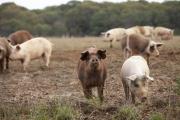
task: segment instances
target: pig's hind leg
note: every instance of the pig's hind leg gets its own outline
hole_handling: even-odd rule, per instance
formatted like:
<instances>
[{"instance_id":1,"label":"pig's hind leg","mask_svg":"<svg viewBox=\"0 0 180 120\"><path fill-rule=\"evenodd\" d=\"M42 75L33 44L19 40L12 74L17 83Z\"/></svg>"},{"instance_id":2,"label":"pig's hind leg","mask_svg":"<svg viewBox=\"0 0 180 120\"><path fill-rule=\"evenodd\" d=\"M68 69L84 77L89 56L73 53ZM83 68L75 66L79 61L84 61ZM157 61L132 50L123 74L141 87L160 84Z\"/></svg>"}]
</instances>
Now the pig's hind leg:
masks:
<instances>
[{"instance_id":1,"label":"pig's hind leg","mask_svg":"<svg viewBox=\"0 0 180 120\"><path fill-rule=\"evenodd\" d=\"M49 67L50 59L51 55L48 51L46 54L45 52L42 56L45 63L47 67Z\"/></svg>"}]
</instances>

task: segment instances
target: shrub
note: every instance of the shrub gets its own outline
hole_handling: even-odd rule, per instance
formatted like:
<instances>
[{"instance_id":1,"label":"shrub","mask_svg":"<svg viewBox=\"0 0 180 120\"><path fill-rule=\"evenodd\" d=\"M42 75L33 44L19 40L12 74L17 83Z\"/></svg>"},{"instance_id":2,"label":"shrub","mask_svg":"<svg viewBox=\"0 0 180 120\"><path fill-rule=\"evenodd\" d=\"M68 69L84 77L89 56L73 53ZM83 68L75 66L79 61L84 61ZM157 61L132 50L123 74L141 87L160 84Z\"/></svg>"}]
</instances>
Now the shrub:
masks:
<instances>
[{"instance_id":1,"label":"shrub","mask_svg":"<svg viewBox=\"0 0 180 120\"><path fill-rule=\"evenodd\" d=\"M179 95L180 95L180 78L177 78L176 81L177 85L176 86L175 92Z\"/></svg>"},{"instance_id":2,"label":"shrub","mask_svg":"<svg viewBox=\"0 0 180 120\"><path fill-rule=\"evenodd\" d=\"M56 111L55 120L71 120L75 119L76 116L74 115L76 114L73 108L69 106L65 105L61 105L63 106L58 107Z\"/></svg>"},{"instance_id":3,"label":"shrub","mask_svg":"<svg viewBox=\"0 0 180 120\"><path fill-rule=\"evenodd\" d=\"M124 106L120 108L117 113L113 116L113 120L140 120L140 116L136 108L132 106Z\"/></svg>"},{"instance_id":4,"label":"shrub","mask_svg":"<svg viewBox=\"0 0 180 120\"><path fill-rule=\"evenodd\" d=\"M63 103L53 102L55 101L51 102L50 102L46 104L43 104L35 107L30 111L32 112L31 117L32 120L52 120L50 119L55 120L72 120L76 119L77 115L77 112L69 105L65 103L61 104Z\"/></svg>"},{"instance_id":5,"label":"shrub","mask_svg":"<svg viewBox=\"0 0 180 120\"><path fill-rule=\"evenodd\" d=\"M26 104L22 103L10 104L12 103L1 103L0 101L0 120L19 120L21 117L28 118L29 113L30 115L30 109L29 111L30 106Z\"/></svg>"},{"instance_id":6,"label":"shrub","mask_svg":"<svg viewBox=\"0 0 180 120\"><path fill-rule=\"evenodd\" d=\"M158 113L154 113L150 116L150 120L165 120L164 116L160 113L156 112Z\"/></svg>"},{"instance_id":7,"label":"shrub","mask_svg":"<svg viewBox=\"0 0 180 120\"><path fill-rule=\"evenodd\" d=\"M31 110L31 119L34 120L49 120L49 116L47 110L48 112L48 110L47 106L43 105L39 105L35 107Z\"/></svg>"}]
</instances>

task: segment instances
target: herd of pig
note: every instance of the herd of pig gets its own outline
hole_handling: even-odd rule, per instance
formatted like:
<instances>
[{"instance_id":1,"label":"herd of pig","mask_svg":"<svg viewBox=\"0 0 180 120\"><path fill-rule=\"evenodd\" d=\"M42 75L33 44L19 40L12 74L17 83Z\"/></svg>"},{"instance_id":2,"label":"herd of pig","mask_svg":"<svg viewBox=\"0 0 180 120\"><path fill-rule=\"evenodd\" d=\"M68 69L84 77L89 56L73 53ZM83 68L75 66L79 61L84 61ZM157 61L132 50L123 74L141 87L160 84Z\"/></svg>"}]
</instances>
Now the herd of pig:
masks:
<instances>
[{"instance_id":1,"label":"herd of pig","mask_svg":"<svg viewBox=\"0 0 180 120\"><path fill-rule=\"evenodd\" d=\"M143 36L147 38L150 38L152 40L171 40L173 39L174 31L173 29L163 27L159 26L160 27L146 26L133 26L135 27L131 27L127 29L123 28L114 28L109 30L105 32L100 33L106 38L106 40L110 42L110 47L113 47L113 44L112 43L117 41L121 41L124 37L132 34L138 34Z\"/></svg>"},{"instance_id":2,"label":"herd of pig","mask_svg":"<svg viewBox=\"0 0 180 120\"><path fill-rule=\"evenodd\" d=\"M118 28L110 30L105 33L105 37L110 39L110 41L121 40L121 46L124 53L125 61L122 66L121 73L121 78L124 89L126 100L135 103L135 98L137 98L143 102L147 99L148 89L148 82L155 80L150 76L150 71L148 66L149 62L149 57L151 53L156 52L156 55L159 55L158 47L164 44L158 43L152 40L154 37L154 32L150 32L151 27L145 26L143 27L137 26L126 30L122 28ZM46 39L42 37L32 38L32 36L29 32L24 30L21 30L11 34L6 38L4 37L0 38L0 66L1 72L9 68L9 60L20 60L23 66L23 70L25 71L30 61L38 58L42 58L46 64L48 68L49 64L52 51L53 44ZM82 85L84 96L89 99L93 97L92 88L97 87L97 91L100 101L102 102L104 97L103 94L104 84L107 77L107 69L106 64L104 61L106 58L106 50L95 48L97 47L93 46L82 52L80 58L78 65L77 70L78 77ZM173 38L168 36L173 35L173 31L164 27L164 32L162 26L161 29L155 28L156 31L160 31L157 35L164 35L168 38ZM147 60L144 59L144 55L147 56ZM123 29L125 31L123 34ZM131 94L131 100L130 96Z\"/></svg>"},{"instance_id":3,"label":"herd of pig","mask_svg":"<svg viewBox=\"0 0 180 120\"><path fill-rule=\"evenodd\" d=\"M2 72L9 68L9 60L20 60L23 65L23 70L26 71L26 69L30 61L39 58L43 58L44 62L45 61L47 68L49 65L50 59L52 51L52 46L53 44L47 40L48 39L42 37L32 38L32 36L28 31L22 30L11 34L8 38L3 37L1 38L0 39L0 68Z\"/></svg>"}]
</instances>

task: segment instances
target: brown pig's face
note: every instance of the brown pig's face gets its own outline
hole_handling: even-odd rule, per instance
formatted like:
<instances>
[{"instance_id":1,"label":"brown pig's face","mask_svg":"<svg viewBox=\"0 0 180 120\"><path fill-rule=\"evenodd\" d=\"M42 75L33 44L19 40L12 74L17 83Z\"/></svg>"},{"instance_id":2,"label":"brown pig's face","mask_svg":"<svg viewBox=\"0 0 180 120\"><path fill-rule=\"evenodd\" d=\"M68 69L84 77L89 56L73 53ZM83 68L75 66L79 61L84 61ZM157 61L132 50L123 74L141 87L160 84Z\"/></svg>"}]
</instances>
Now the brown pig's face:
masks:
<instances>
[{"instance_id":1,"label":"brown pig's face","mask_svg":"<svg viewBox=\"0 0 180 120\"><path fill-rule=\"evenodd\" d=\"M106 50L97 50L97 52L93 53L88 52L90 51L85 51L81 53L81 58L79 58L83 61L86 61L88 64L90 68L94 69L98 68L98 67L100 63L101 59L105 59L106 57Z\"/></svg>"}]
</instances>

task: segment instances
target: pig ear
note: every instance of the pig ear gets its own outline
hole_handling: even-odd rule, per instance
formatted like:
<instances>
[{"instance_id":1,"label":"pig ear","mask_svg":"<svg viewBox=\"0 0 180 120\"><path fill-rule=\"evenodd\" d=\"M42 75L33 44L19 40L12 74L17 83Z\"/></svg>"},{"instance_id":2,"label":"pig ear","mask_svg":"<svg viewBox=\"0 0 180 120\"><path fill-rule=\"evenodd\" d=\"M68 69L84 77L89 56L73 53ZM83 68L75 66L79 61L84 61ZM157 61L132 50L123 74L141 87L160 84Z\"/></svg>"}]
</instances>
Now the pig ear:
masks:
<instances>
[{"instance_id":1,"label":"pig ear","mask_svg":"<svg viewBox=\"0 0 180 120\"><path fill-rule=\"evenodd\" d=\"M20 50L21 48L18 44L16 47L17 50Z\"/></svg>"},{"instance_id":2,"label":"pig ear","mask_svg":"<svg viewBox=\"0 0 180 120\"><path fill-rule=\"evenodd\" d=\"M105 59L106 57L106 50L98 50L97 53L100 57L100 59Z\"/></svg>"},{"instance_id":3,"label":"pig ear","mask_svg":"<svg viewBox=\"0 0 180 120\"><path fill-rule=\"evenodd\" d=\"M110 32L109 34L108 32L106 37L109 37L110 36Z\"/></svg>"},{"instance_id":4,"label":"pig ear","mask_svg":"<svg viewBox=\"0 0 180 120\"><path fill-rule=\"evenodd\" d=\"M145 77L147 80L154 81L154 78L149 76L150 75L145 75Z\"/></svg>"},{"instance_id":5,"label":"pig ear","mask_svg":"<svg viewBox=\"0 0 180 120\"><path fill-rule=\"evenodd\" d=\"M131 81L135 81L137 77L137 75L135 74L133 75L132 75L128 77L126 78Z\"/></svg>"},{"instance_id":6,"label":"pig ear","mask_svg":"<svg viewBox=\"0 0 180 120\"><path fill-rule=\"evenodd\" d=\"M10 39L7 39L8 42L11 43Z\"/></svg>"},{"instance_id":7,"label":"pig ear","mask_svg":"<svg viewBox=\"0 0 180 120\"><path fill-rule=\"evenodd\" d=\"M163 45L163 43L156 43L157 47L159 47Z\"/></svg>"},{"instance_id":8,"label":"pig ear","mask_svg":"<svg viewBox=\"0 0 180 120\"><path fill-rule=\"evenodd\" d=\"M101 35L105 35L106 32L101 32Z\"/></svg>"},{"instance_id":9,"label":"pig ear","mask_svg":"<svg viewBox=\"0 0 180 120\"><path fill-rule=\"evenodd\" d=\"M89 52L87 51L85 51L81 53L81 57L80 58L82 61L87 60L89 56Z\"/></svg>"}]
</instances>

